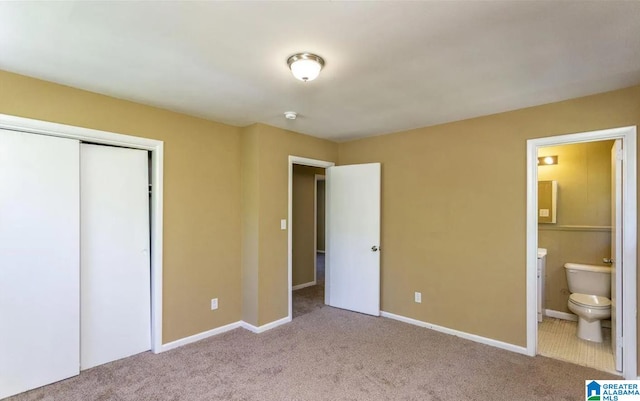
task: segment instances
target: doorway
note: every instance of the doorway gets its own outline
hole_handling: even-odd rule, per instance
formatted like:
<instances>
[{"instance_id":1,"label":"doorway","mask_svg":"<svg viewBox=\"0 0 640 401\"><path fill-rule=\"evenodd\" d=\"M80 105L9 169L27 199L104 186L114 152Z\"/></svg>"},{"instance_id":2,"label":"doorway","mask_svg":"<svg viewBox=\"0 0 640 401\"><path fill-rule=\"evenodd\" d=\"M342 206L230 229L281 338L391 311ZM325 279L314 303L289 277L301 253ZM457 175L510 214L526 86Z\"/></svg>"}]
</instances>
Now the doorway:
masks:
<instances>
[{"instance_id":1,"label":"doorway","mask_svg":"<svg viewBox=\"0 0 640 401\"><path fill-rule=\"evenodd\" d=\"M314 308L318 288L317 283L317 255L315 251L317 250L317 237L315 228L317 224L315 212L317 201L312 198L317 198L316 190L317 186L316 181L316 176L326 168L334 166L333 162L324 161L293 156L289 156L289 177L288 220L289 224L288 237L288 318L293 319L293 293L294 289L305 292L302 302L309 301L309 308ZM296 273L296 279L301 282L293 283L294 249L293 245L295 232L294 233L297 222L294 215L294 166L296 171L308 171L309 182L312 186L311 203L310 212L308 216L311 222L305 225L313 224L313 227L309 227L305 230L310 238L311 249L307 254L303 255L303 259L312 264L309 277L297 277L305 275Z\"/></svg>"},{"instance_id":2,"label":"doorway","mask_svg":"<svg viewBox=\"0 0 640 401\"><path fill-rule=\"evenodd\" d=\"M333 163L311 159L289 156L288 222L292 222L292 196L293 166L297 164L308 166L326 168L326 178L326 266L325 305L376 316L380 316L380 209L381 187L381 163L371 163L337 166ZM292 229L288 234L288 301L289 311L287 321L292 320ZM282 229L286 229L287 221L283 220L281 224Z\"/></svg>"},{"instance_id":3,"label":"doorway","mask_svg":"<svg viewBox=\"0 0 640 401\"><path fill-rule=\"evenodd\" d=\"M324 265L324 255L318 253L318 242L324 240L324 181L319 181L319 177L324 179L325 169L321 168L294 164L293 171L292 219L290 228L292 232L292 262L293 318L301 316L323 307L325 298ZM321 182L320 192L318 186Z\"/></svg>"},{"instance_id":4,"label":"doorway","mask_svg":"<svg viewBox=\"0 0 640 401\"><path fill-rule=\"evenodd\" d=\"M539 266L540 274L538 288L538 354L616 374L613 351L616 347L611 335L611 323L615 316L603 317L616 311L609 306L612 300L611 265L603 261L612 259L612 196L615 192L611 177L619 169L612 167L612 150L615 140L576 143L539 148L538 159L538 227ZM578 337L578 317L573 306L569 306L570 294L573 298L581 296L572 293L590 294L605 304L598 312L603 318L592 323L592 330L585 336L590 340ZM580 289L580 277L595 277L594 286ZM565 269L567 263L583 265L595 271L586 270Z\"/></svg>"},{"instance_id":5,"label":"doorway","mask_svg":"<svg viewBox=\"0 0 640 401\"><path fill-rule=\"evenodd\" d=\"M538 156L552 156L543 153L545 148L574 144L588 146L599 142L607 146L619 139L623 145L620 154L622 161L621 185L623 194L621 200L622 211L621 220L625 222L621 234L622 239L621 244L622 256L618 262L617 272L620 279L614 288L618 294L618 303L620 307L615 314L619 321L619 333L615 334L619 351L619 360L621 367L621 373L626 379L636 378L637 367L636 342L636 226L636 127L631 127L621 128L529 140L527 146L527 353L533 356L540 352L539 343L540 336L538 322L538 304L541 295L538 294L538 250L540 243L538 236L539 223L550 222L552 216L556 214L555 210L545 207L539 211L538 198L538 185L539 175ZM566 225L573 230L581 227L586 230L598 230L597 226L579 225ZM550 313L552 318L573 316L563 311ZM545 183L552 184L543 171L541 175ZM558 299L553 301L560 304L564 301ZM543 238L542 242L548 242L548 238ZM564 213L559 207L557 213ZM564 260L562 264L574 261ZM559 274L565 273L557 269Z\"/></svg>"}]
</instances>

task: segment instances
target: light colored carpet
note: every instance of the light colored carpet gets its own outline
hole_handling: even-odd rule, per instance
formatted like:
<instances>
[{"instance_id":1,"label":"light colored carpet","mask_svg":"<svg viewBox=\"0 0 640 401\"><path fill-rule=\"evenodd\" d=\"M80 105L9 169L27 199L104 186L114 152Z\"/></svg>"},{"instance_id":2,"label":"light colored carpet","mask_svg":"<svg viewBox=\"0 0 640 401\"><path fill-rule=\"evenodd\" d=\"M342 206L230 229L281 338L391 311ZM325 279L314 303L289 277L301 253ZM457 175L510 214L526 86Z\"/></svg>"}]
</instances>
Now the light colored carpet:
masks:
<instances>
[{"instance_id":1,"label":"light colored carpet","mask_svg":"<svg viewBox=\"0 0 640 401\"><path fill-rule=\"evenodd\" d=\"M238 329L158 355L149 352L87 370L79 376L13 397L10 401L27 400L218 400L269 401L306 400L419 400L424 401L463 400L554 400L584 400L584 379L616 379L614 375L544 357L528 357L389 319L369 316L328 307L323 307L294 319L291 323L260 334Z\"/></svg>"},{"instance_id":2,"label":"light colored carpet","mask_svg":"<svg viewBox=\"0 0 640 401\"><path fill-rule=\"evenodd\" d=\"M607 328L603 328L603 343L595 343L580 339L576 336L577 328L577 322L552 318L548 317L544 317L543 322L538 324L538 351L541 355L595 368L616 374L611 343L611 329Z\"/></svg>"},{"instance_id":3,"label":"light colored carpet","mask_svg":"<svg viewBox=\"0 0 640 401\"><path fill-rule=\"evenodd\" d=\"M321 253L317 253L316 256L316 285L293 291L292 304L292 310L293 318L298 317L324 307L325 275L325 254Z\"/></svg>"}]
</instances>

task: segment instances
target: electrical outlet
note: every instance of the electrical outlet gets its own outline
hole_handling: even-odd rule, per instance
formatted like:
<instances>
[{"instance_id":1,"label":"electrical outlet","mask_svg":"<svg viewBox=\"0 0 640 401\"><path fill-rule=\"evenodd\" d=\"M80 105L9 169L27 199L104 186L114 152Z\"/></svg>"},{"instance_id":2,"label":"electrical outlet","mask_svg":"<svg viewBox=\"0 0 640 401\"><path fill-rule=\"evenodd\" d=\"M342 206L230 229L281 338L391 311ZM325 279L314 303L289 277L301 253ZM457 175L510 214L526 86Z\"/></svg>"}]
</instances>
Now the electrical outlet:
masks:
<instances>
[{"instance_id":1,"label":"electrical outlet","mask_svg":"<svg viewBox=\"0 0 640 401\"><path fill-rule=\"evenodd\" d=\"M213 298L215 299L211 299L211 310L215 310L218 309L218 298Z\"/></svg>"},{"instance_id":2,"label":"electrical outlet","mask_svg":"<svg viewBox=\"0 0 640 401\"><path fill-rule=\"evenodd\" d=\"M419 292L415 292L414 295L414 299L415 303L421 303L421 293Z\"/></svg>"}]
</instances>

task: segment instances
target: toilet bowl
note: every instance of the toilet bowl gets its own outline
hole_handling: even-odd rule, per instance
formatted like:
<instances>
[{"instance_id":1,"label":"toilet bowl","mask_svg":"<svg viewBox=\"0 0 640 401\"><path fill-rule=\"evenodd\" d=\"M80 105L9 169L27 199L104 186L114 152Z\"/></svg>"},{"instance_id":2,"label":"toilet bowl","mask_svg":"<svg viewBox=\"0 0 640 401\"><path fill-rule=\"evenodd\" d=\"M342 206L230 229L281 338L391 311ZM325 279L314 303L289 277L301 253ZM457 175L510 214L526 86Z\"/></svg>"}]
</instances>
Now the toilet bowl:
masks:
<instances>
[{"instance_id":1,"label":"toilet bowl","mask_svg":"<svg viewBox=\"0 0 640 401\"><path fill-rule=\"evenodd\" d=\"M606 319L611 317L611 302L608 298L594 295L576 293L570 295L568 303L569 310L578 316L578 323L577 336L582 339L599 343L603 341L601 325L601 320Z\"/></svg>"},{"instance_id":2,"label":"toilet bowl","mask_svg":"<svg viewBox=\"0 0 640 401\"><path fill-rule=\"evenodd\" d=\"M607 266L600 266L571 263L565 263L565 268L569 290L571 294L567 304L570 311L578 316L578 327L576 335L582 339L594 342L602 342L601 320L611 317L611 302L609 298L611 293L611 268Z\"/></svg>"}]
</instances>

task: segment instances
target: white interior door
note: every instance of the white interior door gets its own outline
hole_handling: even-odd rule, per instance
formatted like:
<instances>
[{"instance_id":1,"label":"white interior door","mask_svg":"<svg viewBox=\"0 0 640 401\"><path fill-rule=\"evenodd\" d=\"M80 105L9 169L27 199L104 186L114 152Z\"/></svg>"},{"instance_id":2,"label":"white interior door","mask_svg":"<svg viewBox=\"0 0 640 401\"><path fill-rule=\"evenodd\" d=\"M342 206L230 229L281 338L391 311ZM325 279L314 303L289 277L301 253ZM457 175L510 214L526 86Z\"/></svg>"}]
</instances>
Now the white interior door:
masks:
<instances>
[{"instance_id":1,"label":"white interior door","mask_svg":"<svg viewBox=\"0 0 640 401\"><path fill-rule=\"evenodd\" d=\"M614 353L615 365L617 371L622 371L622 333L623 311L622 280L622 263L623 259L621 246L622 242L622 146L622 140L618 139L615 142L611 152L611 160L612 164L611 175L611 224L612 228L611 243L612 275L611 279L612 313L611 319L612 327L611 339L612 343L612 349Z\"/></svg>"},{"instance_id":2,"label":"white interior door","mask_svg":"<svg viewBox=\"0 0 640 401\"><path fill-rule=\"evenodd\" d=\"M85 369L145 351L150 349L150 293L148 155L146 151L97 145L81 144L81 353L80 366Z\"/></svg>"},{"instance_id":3,"label":"white interior door","mask_svg":"<svg viewBox=\"0 0 640 401\"><path fill-rule=\"evenodd\" d=\"M79 371L79 143L75 140L0 130L0 399L76 375Z\"/></svg>"},{"instance_id":4,"label":"white interior door","mask_svg":"<svg viewBox=\"0 0 640 401\"><path fill-rule=\"evenodd\" d=\"M327 233L326 244L326 304L336 307L378 316L380 311L380 163L331 167L327 169L326 194Z\"/></svg>"}]
</instances>

